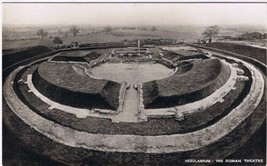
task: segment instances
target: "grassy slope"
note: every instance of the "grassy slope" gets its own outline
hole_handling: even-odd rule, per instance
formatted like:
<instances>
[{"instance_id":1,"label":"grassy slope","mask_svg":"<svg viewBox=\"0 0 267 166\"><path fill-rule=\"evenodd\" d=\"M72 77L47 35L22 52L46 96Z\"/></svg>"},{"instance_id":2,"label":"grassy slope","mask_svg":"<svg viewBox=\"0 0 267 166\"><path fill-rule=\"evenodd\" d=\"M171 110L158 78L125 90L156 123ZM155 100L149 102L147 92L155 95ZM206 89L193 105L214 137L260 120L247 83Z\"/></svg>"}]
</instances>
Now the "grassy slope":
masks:
<instances>
[{"instance_id":1,"label":"grassy slope","mask_svg":"<svg viewBox=\"0 0 267 166\"><path fill-rule=\"evenodd\" d=\"M100 53L96 52L91 52L87 54L83 57L87 62L91 62L90 61L98 59L101 55Z\"/></svg>"},{"instance_id":2,"label":"grassy slope","mask_svg":"<svg viewBox=\"0 0 267 166\"><path fill-rule=\"evenodd\" d=\"M84 75L80 75L77 73L75 71L72 67L72 64L53 63L45 62L41 64L40 64L38 68L38 71L41 77L45 79L52 84L56 85L57 86L79 92L92 93L99 93L103 88L107 82L106 80L96 80Z\"/></svg>"},{"instance_id":3,"label":"grassy slope","mask_svg":"<svg viewBox=\"0 0 267 166\"><path fill-rule=\"evenodd\" d=\"M179 50L175 51L164 51L163 54L164 54L163 58L167 59L173 62L174 63L178 61L180 61L185 60L198 58L199 59L207 59L207 57L201 53L197 52L182 50Z\"/></svg>"},{"instance_id":4,"label":"grassy slope","mask_svg":"<svg viewBox=\"0 0 267 166\"><path fill-rule=\"evenodd\" d=\"M172 76L165 79L152 82L144 83L143 85L144 95L144 103L146 107L156 108L161 107L169 107L193 101L204 97L212 93L226 81L230 74L229 68L222 66L219 60L215 59L211 59L203 61L196 62L191 70L185 74L181 75L177 73Z\"/></svg>"},{"instance_id":5,"label":"grassy slope","mask_svg":"<svg viewBox=\"0 0 267 166\"><path fill-rule=\"evenodd\" d=\"M220 74L221 66L221 65L220 61L216 59L217 60L209 60L198 62L195 63L193 67L189 72L184 75L180 76L181 75L173 75L172 77L166 78L167 79L157 81L158 84L160 88L160 94L163 96L168 96L169 94L173 94L173 90L175 89L175 94L177 95L181 95L183 94L192 92L207 86L213 80ZM171 84L166 84L167 82Z\"/></svg>"},{"instance_id":6,"label":"grassy slope","mask_svg":"<svg viewBox=\"0 0 267 166\"><path fill-rule=\"evenodd\" d=\"M116 109L118 106L118 99L120 87L120 84L114 82L110 83L110 81L104 80L96 80L84 75L80 75L74 71L70 64L44 63L39 66L37 71L34 72L33 82L37 89L46 96L51 99L58 102L69 105L73 106L91 108L107 108ZM105 89L108 85L108 90Z\"/></svg>"},{"instance_id":7,"label":"grassy slope","mask_svg":"<svg viewBox=\"0 0 267 166\"><path fill-rule=\"evenodd\" d=\"M259 48L257 48L250 46L238 44L230 43L213 42L215 43L209 43L205 46L210 47L212 47L228 51L243 55L253 58L254 58L266 64L267 64L266 59L266 57L267 49Z\"/></svg>"},{"instance_id":8,"label":"grassy slope","mask_svg":"<svg viewBox=\"0 0 267 166\"><path fill-rule=\"evenodd\" d=\"M35 47L30 47L21 49L17 49L11 50L3 51L3 68L5 68L13 64L22 60L24 60L36 56L47 53L53 51L49 48L44 46L33 46Z\"/></svg>"},{"instance_id":9,"label":"grassy slope","mask_svg":"<svg viewBox=\"0 0 267 166\"><path fill-rule=\"evenodd\" d=\"M90 62L90 61L98 59L101 55L101 53L93 51L69 51L71 52L67 52L61 53L61 54L57 56L52 59L54 61L66 61L83 62Z\"/></svg>"}]
</instances>

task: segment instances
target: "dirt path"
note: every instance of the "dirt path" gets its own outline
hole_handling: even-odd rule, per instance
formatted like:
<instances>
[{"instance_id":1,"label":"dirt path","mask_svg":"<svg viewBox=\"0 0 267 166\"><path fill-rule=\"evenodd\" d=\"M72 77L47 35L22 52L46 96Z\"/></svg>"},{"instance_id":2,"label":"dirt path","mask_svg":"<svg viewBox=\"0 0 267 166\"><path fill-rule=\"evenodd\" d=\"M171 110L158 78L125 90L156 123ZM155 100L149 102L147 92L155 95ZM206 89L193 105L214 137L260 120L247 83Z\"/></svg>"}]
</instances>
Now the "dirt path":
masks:
<instances>
[{"instance_id":1,"label":"dirt path","mask_svg":"<svg viewBox=\"0 0 267 166\"><path fill-rule=\"evenodd\" d=\"M132 84L131 84L129 88L126 92L126 93L123 106L123 111L116 116L113 120L113 122L138 122L138 115L137 117L139 101L138 99L139 97L137 91L138 90L135 90Z\"/></svg>"}]
</instances>

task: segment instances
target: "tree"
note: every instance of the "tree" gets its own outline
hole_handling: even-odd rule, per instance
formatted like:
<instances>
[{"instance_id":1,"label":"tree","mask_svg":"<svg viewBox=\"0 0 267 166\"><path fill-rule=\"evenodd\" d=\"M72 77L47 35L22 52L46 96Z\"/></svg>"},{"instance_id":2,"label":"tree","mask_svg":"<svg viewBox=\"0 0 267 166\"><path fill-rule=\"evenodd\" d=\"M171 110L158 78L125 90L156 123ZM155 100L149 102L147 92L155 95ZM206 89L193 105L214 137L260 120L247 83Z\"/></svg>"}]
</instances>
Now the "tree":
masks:
<instances>
[{"instance_id":1,"label":"tree","mask_svg":"<svg viewBox=\"0 0 267 166\"><path fill-rule=\"evenodd\" d=\"M59 48L59 45L62 44L63 44L63 42L61 38L59 37L54 37L53 42L55 44L57 44L57 48Z\"/></svg>"},{"instance_id":2,"label":"tree","mask_svg":"<svg viewBox=\"0 0 267 166\"><path fill-rule=\"evenodd\" d=\"M44 37L48 35L48 31L47 33L44 29L40 29L37 31L37 35L42 37L41 38L43 41L43 37Z\"/></svg>"},{"instance_id":3,"label":"tree","mask_svg":"<svg viewBox=\"0 0 267 166\"><path fill-rule=\"evenodd\" d=\"M260 39L264 39L264 34L262 34L258 32L253 32L251 33L245 33L240 36L241 39L244 40L251 40Z\"/></svg>"},{"instance_id":4,"label":"tree","mask_svg":"<svg viewBox=\"0 0 267 166\"><path fill-rule=\"evenodd\" d=\"M154 25L151 29L151 31L157 31L157 29Z\"/></svg>"},{"instance_id":5,"label":"tree","mask_svg":"<svg viewBox=\"0 0 267 166\"><path fill-rule=\"evenodd\" d=\"M219 34L220 28L216 25L212 26L210 26L206 28L206 29L202 34L202 35L204 38L208 38L209 39L209 43L213 42L212 41L212 37Z\"/></svg>"},{"instance_id":6,"label":"tree","mask_svg":"<svg viewBox=\"0 0 267 166\"><path fill-rule=\"evenodd\" d=\"M74 37L76 37L76 34L79 33L79 28L78 30L77 26L71 26L70 28L70 32L73 33Z\"/></svg>"},{"instance_id":7,"label":"tree","mask_svg":"<svg viewBox=\"0 0 267 166\"><path fill-rule=\"evenodd\" d=\"M113 30L112 29L110 26L105 26L103 29L104 32L109 33Z\"/></svg>"}]
</instances>

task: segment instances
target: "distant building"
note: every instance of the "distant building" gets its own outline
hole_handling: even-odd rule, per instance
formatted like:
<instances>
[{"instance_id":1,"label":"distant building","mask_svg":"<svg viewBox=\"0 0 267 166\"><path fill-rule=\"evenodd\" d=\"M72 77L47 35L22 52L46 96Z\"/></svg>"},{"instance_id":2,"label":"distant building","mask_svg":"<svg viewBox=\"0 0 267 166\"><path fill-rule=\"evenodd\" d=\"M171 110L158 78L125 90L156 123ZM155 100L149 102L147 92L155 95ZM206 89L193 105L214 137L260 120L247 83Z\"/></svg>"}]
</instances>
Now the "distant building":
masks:
<instances>
[{"instance_id":1,"label":"distant building","mask_svg":"<svg viewBox=\"0 0 267 166\"><path fill-rule=\"evenodd\" d=\"M79 48L80 47L80 43L78 42L72 42L70 45L71 48Z\"/></svg>"},{"instance_id":2,"label":"distant building","mask_svg":"<svg viewBox=\"0 0 267 166\"><path fill-rule=\"evenodd\" d=\"M217 41L215 40L219 41L232 39L232 37L227 35L219 35L221 36L217 35L219 36L214 36L214 40Z\"/></svg>"}]
</instances>

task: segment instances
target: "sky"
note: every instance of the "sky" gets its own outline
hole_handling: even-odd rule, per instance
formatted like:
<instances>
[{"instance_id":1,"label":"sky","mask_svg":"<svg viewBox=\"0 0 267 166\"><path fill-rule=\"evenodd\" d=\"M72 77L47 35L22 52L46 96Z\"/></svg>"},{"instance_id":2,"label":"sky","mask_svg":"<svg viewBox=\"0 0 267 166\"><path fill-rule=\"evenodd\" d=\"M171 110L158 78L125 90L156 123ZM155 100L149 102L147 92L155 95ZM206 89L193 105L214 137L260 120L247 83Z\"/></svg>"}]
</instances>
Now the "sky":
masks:
<instances>
[{"instance_id":1,"label":"sky","mask_svg":"<svg viewBox=\"0 0 267 166\"><path fill-rule=\"evenodd\" d=\"M3 3L3 25L82 25L80 24L93 25L215 25L266 25L267 19L267 5L263 3L193 3Z\"/></svg>"}]
</instances>

